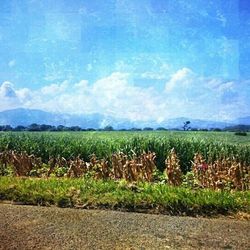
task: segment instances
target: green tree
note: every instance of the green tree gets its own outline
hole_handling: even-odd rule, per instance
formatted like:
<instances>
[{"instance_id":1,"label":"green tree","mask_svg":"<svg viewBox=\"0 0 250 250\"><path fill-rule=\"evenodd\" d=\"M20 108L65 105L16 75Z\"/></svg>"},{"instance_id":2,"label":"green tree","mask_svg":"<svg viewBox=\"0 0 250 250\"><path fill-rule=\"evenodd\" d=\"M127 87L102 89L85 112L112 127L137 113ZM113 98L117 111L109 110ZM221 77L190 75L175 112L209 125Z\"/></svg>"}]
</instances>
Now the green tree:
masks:
<instances>
[{"instance_id":1,"label":"green tree","mask_svg":"<svg viewBox=\"0 0 250 250\"><path fill-rule=\"evenodd\" d=\"M188 121L185 121L187 122L184 122L183 129L185 131L189 130L192 128L188 125L192 122Z\"/></svg>"}]
</instances>

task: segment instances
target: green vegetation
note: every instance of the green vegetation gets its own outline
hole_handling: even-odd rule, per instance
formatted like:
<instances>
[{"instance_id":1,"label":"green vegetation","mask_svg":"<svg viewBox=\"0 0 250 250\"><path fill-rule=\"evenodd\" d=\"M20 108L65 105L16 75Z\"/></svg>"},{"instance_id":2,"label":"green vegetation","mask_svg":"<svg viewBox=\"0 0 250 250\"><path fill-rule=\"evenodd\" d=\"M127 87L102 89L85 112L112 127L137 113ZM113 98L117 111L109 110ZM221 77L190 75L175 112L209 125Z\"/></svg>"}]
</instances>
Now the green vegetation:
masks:
<instances>
[{"instance_id":1,"label":"green vegetation","mask_svg":"<svg viewBox=\"0 0 250 250\"><path fill-rule=\"evenodd\" d=\"M81 179L55 178L43 179L35 178L1 177L0 186L0 200L9 200L21 202L25 204L40 205L47 205L45 206L55 205L63 207L100 208L120 209L130 211L144 211L168 214L202 215L225 214L237 212L250 212L250 191L241 192L215 191L205 189L200 189L194 190L182 187L172 187L162 183L150 183L142 182L135 184L130 184L123 180L117 182L110 180L94 180L90 178Z\"/></svg>"},{"instance_id":2,"label":"green vegetation","mask_svg":"<svg viewBox=\"0 0 250 250\"><path fill-rule=\"evenodd\" d=\"M21 202L25 204L44 205L56 205L62 207L103 208L119 209L129 211L143 211L156 213L196 215L226 214L237 212L245 212L250 213L250 192L248 188L250 159L250 136L239 136L229 132L181 131L177 132L167 131L149 131L119 132L115 131L103 132L0 132L0 151L1 155L0 174L5 176L0 176L0 200L9 200ZM124 166L118 163L128 156L128 160L124 161ZM136 163L141 166L142 172L138 171ZM15 177L12 175L27 176L37 176L35 177ZM154 153L143 154L144 151ZM85 166L89 170L84 173ZM121 177L119 173L125 171ZM241 179L237 173L242 174Z\"/></svg>"},{"instance_id":3,"label":"green vegetation","mask_svg":"<svg viewBox=\"0 0 250 250\"><path fill-rule=\"evenodd\" d=\"M250 136L238 136L233 133L227 132L209 132L181 131L177 132L169 131L151 131L129 132L119 132L115 131L105 132L94 132L0 132L0 152L6 150L15 150L19 152L25 151L29 154L33 154L37 157L41 157L42 162L47 163L50 157L55 157L60 156L66 159L72 159L78 156L85 161L89 161L93 153L99 158L104 158L110 161L112 154L120 151L131 157L135 153L138 155L145 151L155 152L157 156L156 161L157 168L162 171L165 167L165 159L170 150L174 148L180 160L182 171L187 172L191 167L191 161L197 152L202 154L205 158L207 162L211 162L217 159L221 159L227 157L231 158L233 157L238 161L250 165Z\"/></svg>"},{"instance_id":4,"label":"green vegetation","mask_svg":"<svg viewBox=\"0 0 250 250\"><path fill-rule=\"evenodd\" d=\"M247 136L247 133L245 132L235 132L235 135L246 136Z\"/></svg>"}]
</instances>

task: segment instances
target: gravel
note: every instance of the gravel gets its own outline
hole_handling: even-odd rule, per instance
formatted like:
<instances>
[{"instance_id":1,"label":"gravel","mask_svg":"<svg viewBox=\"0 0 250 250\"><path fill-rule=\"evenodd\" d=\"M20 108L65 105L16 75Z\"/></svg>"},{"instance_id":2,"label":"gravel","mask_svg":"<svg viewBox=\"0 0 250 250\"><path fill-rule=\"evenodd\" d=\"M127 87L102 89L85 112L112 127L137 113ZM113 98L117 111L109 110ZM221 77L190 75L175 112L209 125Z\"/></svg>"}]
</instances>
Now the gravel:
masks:
<instances>
[{"instance_id":1,"label":"gravel","mask_svg":"<svg viewBox=\"0 0 250 250\"><path fill-rule=\"evenodd\" d=\"M208 249L250 249L250 221L231 219L226 217L213 219L205 218L179 217L171 216L101 210L86 210L51 207L46 207L24 206L8 204L0 204L0 250L16 249L20 250L25 249L99 249Z\"/></svg>"}]
</instances>

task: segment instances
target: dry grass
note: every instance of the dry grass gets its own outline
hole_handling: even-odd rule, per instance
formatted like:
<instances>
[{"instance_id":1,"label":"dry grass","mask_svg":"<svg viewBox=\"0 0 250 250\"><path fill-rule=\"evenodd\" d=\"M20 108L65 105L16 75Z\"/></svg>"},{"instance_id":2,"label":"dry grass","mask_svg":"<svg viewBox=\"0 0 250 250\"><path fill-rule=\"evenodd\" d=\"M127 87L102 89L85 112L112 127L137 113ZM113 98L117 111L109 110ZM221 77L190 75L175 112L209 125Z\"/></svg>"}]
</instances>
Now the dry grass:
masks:
<instances>
[{"instance_id":1,"label":"dry grass","mask_svg":"<svg viewBox=\"0 0 250 250\"><path fill-rule=\"evenodd\" d=\"M205 188L211 188L215 190L218 189L224 189L227 187L231 189L244 190L249 190L249 166L244 165L240 163L238 163L234 160L228 159L217 160L212 163L206 163L202 155L200 154L195 154L194 159L192 163L192 171L199 183L199 185Z\"/></svg>"},{"instance_id":2,"label":"dry grass","mask_svg":"<svg viewBox=\"0 0 250 250\"><path fill-rule=\"evenodd\" d=\"M178 186L182 184L183 175L181 171L180 164L179 165L180 160L178 159L177 154L176 154L174 149L172 149L170 153L165 162L166 166L166 174L168 178L168 181L170 185Z\"/></svg>"},{"instance_id":3,"label":"dry grass","mask_svg":"<svg viewBox=\"0 0 250 250\"><path fill-rule=\"evenodd\" d=\"M14 176L29 176L31 175L39 177L48 177L52 176L74 178L82 177L86 175L90 175L95 179L113 179L115 180L124 179L129 182L133 182L144 181L151 182L155 180L154 175L157 169L155 164L156 154L151 152L139 154L138 157L135 153L131 158L121 152L112 155L110 162L104 159L99 159L94 155L92 155L90 161L86 162L78 156L74 159L67 160L63 157L51 158L47 164L42 163L41 159L37 158L33 155L29 155L25 152L18 153L14 151L4 151L0 153L0 165L2 169L11 167ZM240 190L249 190L249 166L239 163L234 159L225 158L208 164L200 153L196 153L192 162L192 173L198 186L202 188L208 188L216 190L222 190L226 188ZM166 168L165 173L167 177L167 183L174 186L179 186L183 183L184 175L181 170L179 157L173 148L165 161Z\"/></svg>"}]
</instances>

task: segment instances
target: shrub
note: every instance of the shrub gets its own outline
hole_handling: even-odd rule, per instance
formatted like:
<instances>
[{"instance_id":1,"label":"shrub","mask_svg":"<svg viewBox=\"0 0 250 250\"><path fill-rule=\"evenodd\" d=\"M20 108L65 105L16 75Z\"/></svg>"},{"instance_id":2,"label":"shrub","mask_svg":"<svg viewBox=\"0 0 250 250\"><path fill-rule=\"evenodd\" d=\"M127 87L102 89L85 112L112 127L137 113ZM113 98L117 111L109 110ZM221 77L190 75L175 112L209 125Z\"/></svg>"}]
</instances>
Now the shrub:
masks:
<instances>
[{"instance_id":1,"label":"shrub","mask_svg":"<svg viewBox=\"0 0 250 250\"><path fill-rule=\"evenodd\" d=\"M235 132L235 135L242 136L247 136L247 132L239 131L240 132Z\"/></svg>"}]
</instances>

